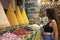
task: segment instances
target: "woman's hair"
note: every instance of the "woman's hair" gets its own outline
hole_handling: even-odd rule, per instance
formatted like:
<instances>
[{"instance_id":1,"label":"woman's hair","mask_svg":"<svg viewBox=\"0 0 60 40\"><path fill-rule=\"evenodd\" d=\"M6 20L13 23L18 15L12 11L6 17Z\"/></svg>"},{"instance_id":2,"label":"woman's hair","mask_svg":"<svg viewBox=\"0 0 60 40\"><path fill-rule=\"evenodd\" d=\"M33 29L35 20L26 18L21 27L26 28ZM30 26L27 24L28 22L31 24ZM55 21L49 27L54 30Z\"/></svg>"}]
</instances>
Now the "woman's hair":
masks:
<instances>
[{"instance_id":1,"label":"woman's hair","mask_svg":"<svg viewBox=\"0 0 60 40\"><path fill-rule=\"evenodd\" d=\"M48 19L52 19L51 20L55 19L56 21L56 17L55 10L52 8L48 8L47 7L46 12Z\"/></svg>"}]
</instances>

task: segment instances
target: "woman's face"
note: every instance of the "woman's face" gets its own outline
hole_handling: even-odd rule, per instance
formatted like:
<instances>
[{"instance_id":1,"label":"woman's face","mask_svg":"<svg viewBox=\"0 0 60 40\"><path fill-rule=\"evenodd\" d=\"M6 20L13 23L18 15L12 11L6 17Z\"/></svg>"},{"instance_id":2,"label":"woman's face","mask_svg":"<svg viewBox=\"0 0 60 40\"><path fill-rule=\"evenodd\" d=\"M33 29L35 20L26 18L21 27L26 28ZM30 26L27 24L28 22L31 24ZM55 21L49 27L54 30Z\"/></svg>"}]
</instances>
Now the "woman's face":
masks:
<instances>
[{"instance_id":1,"label":"woman's face","mask_svg":"<svg viewBox=\"0 0 60 40\"><path fill-rule=\"evenodd\" d=\"M46 11L44 12L44 16L47 16Z\"/></svg>"}]
</instances>

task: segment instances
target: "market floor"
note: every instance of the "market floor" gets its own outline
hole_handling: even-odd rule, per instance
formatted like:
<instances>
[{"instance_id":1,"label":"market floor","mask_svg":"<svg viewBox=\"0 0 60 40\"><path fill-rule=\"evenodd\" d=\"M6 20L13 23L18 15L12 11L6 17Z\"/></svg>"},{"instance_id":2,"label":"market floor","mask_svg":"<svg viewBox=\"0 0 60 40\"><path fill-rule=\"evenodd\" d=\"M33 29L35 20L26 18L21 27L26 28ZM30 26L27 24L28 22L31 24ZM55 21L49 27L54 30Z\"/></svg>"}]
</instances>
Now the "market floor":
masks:
<instances>
[{"instance_id":1,"label":"market floor","mask_svg":"<svg viewBox=\"0 0 60 40\"><path fill-rule=\"evenodd\" d=\"M59 40L60 40L60 36L59 35Z\"/></svg>"}]
</instances>

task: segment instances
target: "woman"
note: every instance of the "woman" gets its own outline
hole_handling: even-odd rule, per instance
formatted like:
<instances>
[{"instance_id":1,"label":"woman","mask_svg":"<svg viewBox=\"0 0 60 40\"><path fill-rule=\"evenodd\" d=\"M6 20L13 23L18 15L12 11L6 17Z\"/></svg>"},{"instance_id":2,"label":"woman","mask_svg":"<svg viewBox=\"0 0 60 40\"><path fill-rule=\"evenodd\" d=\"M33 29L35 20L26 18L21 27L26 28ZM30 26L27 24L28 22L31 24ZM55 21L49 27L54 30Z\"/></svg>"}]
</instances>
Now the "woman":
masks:
<instances>
[{"instance_id":1,"label":"woman","mask_svg":"<svg viewBox=\"0 0 60 40\"><path fill-rule=\"evenodd\" d=\"M58 40L58 32L56 20L55 11L53 8L47 8L46 11L46 15L47 13L48 20L47 24L43 26L44 30L43 35L43 40ZM52 33L54 33L54 37L53 38Z\"/></svg>"}]
</instances>

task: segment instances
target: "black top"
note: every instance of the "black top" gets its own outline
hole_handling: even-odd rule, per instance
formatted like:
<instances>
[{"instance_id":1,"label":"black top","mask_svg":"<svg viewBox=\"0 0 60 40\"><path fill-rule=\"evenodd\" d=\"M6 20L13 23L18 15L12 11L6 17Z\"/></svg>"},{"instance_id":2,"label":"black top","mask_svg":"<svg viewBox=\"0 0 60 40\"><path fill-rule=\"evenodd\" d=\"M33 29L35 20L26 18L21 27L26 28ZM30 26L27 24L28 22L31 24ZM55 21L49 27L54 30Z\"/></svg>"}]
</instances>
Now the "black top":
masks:
<instances>
[{"instance_id":1,"label":"black top","mask_svg":"<svg viewBox=\"0 0 60 40\"><path fill-rule=\"evenodd\" d=\"M43 26L44 30L44 32L48 32L52 33L53 32L53 28L50 26L48 25L52 22L50 20L50 22Z\"/></svg>"}]
</instances>

